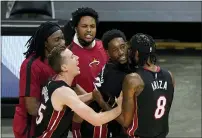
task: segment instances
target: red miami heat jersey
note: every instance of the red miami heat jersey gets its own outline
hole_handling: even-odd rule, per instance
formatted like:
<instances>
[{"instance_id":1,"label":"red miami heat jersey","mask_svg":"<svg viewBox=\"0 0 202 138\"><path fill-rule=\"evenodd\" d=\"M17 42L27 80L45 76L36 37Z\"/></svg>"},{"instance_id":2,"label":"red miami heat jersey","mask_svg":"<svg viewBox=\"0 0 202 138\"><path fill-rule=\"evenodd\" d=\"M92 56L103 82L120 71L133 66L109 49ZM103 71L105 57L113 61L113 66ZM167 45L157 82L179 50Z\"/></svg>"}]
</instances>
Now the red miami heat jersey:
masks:
<instances>
[{"instance_id":1,"label":"red miami heat jersey","mask_svg":"<svg viewBox=\"0 0 202 138\"><path fill-rule=\"evenodd\" d=\"M103 47L102 43L100 40L96 40L95 39L96 43L94 47L90 49L86 49L79 46L76 43L72 42L72 52L79 57L79 63L80 71L80 75L77 76L74 81L73 84L79 84L82 88L88 92L89 92L93 91L94 87L93 83L100 71L101 73L102 68L106 63L108 59L108 57L104 48Z\"/></svg>"}]
</instances>

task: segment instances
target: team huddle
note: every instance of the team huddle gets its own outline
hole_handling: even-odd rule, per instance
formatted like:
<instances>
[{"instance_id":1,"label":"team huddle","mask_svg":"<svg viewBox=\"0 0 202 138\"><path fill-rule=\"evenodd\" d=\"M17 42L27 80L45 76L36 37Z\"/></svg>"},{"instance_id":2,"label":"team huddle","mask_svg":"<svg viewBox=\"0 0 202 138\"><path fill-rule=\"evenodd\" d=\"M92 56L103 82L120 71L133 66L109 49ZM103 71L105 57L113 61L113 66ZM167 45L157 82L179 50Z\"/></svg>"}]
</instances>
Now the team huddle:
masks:
<instances>
[{"instance_id":1,"label":"team huddle","mask_svg":"<svg viewBox=\"0 0 202 138\"><path fill-rule=\"evenodd\" d=\"M67 138L70 130L74 138L164 138L168 135L169 129L169 114L173 99L175 83L174 78L171 72L156 65L157 58L156 55L156 45L154 40L150 35L141 33L134 34L128 42L125 35L122 31L115 29L110 30L104 33L101 40L95 38L97 29L99 22L99 17L96 11L91 8L79 8L73 12L71 20L61 29L59 25L49 22L43 23L34 34L27 43L28 50L24 53L26 58L21 65L20 74L20 89L19 104L16 108L13 124L13 130L16 138Z\"/></svg>"}]
</instances>

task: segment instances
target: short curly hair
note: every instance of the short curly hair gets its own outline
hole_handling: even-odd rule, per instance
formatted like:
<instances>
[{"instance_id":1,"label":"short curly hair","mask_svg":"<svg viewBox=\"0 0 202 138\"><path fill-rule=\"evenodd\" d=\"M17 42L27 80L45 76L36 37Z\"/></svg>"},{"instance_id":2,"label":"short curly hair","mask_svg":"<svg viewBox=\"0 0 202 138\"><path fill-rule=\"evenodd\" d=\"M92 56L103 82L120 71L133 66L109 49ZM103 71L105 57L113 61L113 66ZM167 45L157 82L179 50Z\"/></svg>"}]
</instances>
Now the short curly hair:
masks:
<instances>
[{"instance_id":1,"label":"short curly hair","mask_svg":"<svg viewBox=\"0 0 202 138\"><path fill-rule=\"evenodd\" d=\"M90 16L94 18L96 22L96 25L98 25L99 20L98 22L99 17L97 12L93 9L88 7L81 7L83 8L78 8L77 10L72 13L72 27L74 27L75 28L78 24L81 18L81 17L86 16Z\"/></svg>"},{"instance_id":2,"label":"short curly hair","mask_svg":"<svg viewBox=\"0 0 202 138\"><path fill-rule=\"evenodd\" d=\"M111 29L113 30L110 30L104 33L102 37L103 46L105 50L108 50L108 44L112 39L120 37L123 38L124 41L127 41L125 34L121 31L116 29Z\"/></svg>"}]
</instances>

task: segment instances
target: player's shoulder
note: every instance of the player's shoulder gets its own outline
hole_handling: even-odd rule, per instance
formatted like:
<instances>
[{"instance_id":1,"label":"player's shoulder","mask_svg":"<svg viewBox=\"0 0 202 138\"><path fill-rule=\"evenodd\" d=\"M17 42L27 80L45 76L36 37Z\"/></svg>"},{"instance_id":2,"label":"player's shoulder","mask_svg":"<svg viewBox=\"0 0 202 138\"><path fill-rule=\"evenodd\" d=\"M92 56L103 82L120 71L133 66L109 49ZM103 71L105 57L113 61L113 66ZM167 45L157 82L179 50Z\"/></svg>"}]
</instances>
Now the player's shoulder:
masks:
<instances>
[{"instance_id":1,"label":"player's shoulder","mask_svg":"<svg viewBox=\"0 0 202 138\"><path fill-rule=\"evenodd\" d=\"M164 68L161 68L161 71L164 72L165 75L169 77L167 78L171 78L174 88L175 86L175 81L173 73L169 70Z\"/></svg>"},{"instance_id":2,"label":"player's shoulder","mask_svg":"<svg viewBox=\"0 0 202 138\"><path fill-rule=\"evenodd\" d=\"M106 73L113 74L117 74L119 71L119 70L116 64L113 63L109 61L104 65L104 70ZM121 72L122 71L120 71L120 72Z\"/></svg>"},{"instance_id":3,"label":"player's shoulder","mask_svg":"<svg viewBox=\"0 0 202 138\"><path fill-rule=\"evenodd\" d=\"M64 96L64 95L67 96L72 96L70 95L74 96L77 94L69 87L66 86L62 86L57 88L52 92L57 95Z\"/></svg>"},{"instance_id":4,"label":"player's shoulder","mask_svg":"<svg viewBox=\"0 0 202 138\"><path fill-rule=\"evenodd\" d=\"M105 69L111 70L116 68L116 65L113 63L109 61L104 65L105 67Z\"/></svg>"},{"instance_id":5,"label":"player's shoulder","mask_svg":"<svg viewBox=\"0 0 202 138\"><path fill-rule=\"evenodd\" d=\"M43 64L41 60L39 59L41 58L37 58L33 56L31 56L23 60L22 64L21 65L21 70L27 69L28 68L32 68L30 69L34 68L38 68L42 65L40 64Z\"/></svg>"},{"instance_id":6,"label":"player's shoulder","mask_svg":"<svg viewBox=\"0 0 202 138\"><path fill-rule=\"evenodd\" d=\"M96 38L95 41L97 43L95 43L99 48L103 48L103 44L102 41Z\"/></svg>"},{"instance_id":7,"label":"player's shoulder","mask_svg":"<svg viewBox=\"0 0 202 138\"><path fill-rule=\"evenodd\" d=\"M139 74L134 72L127 74L125 78L128 80L138 79L141 78Z\"/></svg>"},{"instance_id":8,"label":"player's shoulder","mask_svg":"<svg viewBox=\"0 0 202 138\"><path fill-rule=\"evenodd\" d=\"M103 44L101 40L97 40L96 38L95 43L96 41L95 46L96 51L95 49L94 51L101 53L106 61L107 61L109 57L108 56L105 49L104 48Z\"/></svg>"},{"instance_id":9,"label":"player's shoulder","mask_svg":"<svg viewBox=\"0 0 202 138\"><path fill-rule=\"evenodd\" d=\"M171 76L172 77L173 76L171 71L165 68L159 67L162 72L167 74Z\"/></svg>"},{"instance_id":10,"label":"player's shoulder","mask_svg":"<svg viewBox=\"0 0 202 138\"><path fill-rule=\"evenodd\" d=\"M173 77L173 73L169 70L166 71L169 73L171 77Z\"/></svg>"},{"instance_id":11,"label":"player's shoulder","mask_svg":"<svg viewBox=\"0 0 202 138\"><path fill-rule=\"evenodd\" d=\"M55 89L55 91L63 91L64 93L64 89L66 92L66 90L68 91L72 91L73 90L69 87L62 85L64 86L61 86Z\"/></svg>"},{"instance_id":12,"label":"player's shoulder","mask_svg":"<svg viewBox=\"0 0 202 138\"><path fill-rule=\"evenodd\" d=\"M102 41L100 39L96 38L95 39L96 43L101 43L102 45Z\"/></svg>"},{"instance_id":13,"label":"player's shoulder","mask_svg":"<svg viewBox=\"0 0 202 138\"><path fill-rule=\"evenodd\" d=\"M144 84L142 79L140 75L134 72L134 73L127 74L124 79L124 82L129 84L130 85L139 85Z\"/></svg>"}]
</instances>

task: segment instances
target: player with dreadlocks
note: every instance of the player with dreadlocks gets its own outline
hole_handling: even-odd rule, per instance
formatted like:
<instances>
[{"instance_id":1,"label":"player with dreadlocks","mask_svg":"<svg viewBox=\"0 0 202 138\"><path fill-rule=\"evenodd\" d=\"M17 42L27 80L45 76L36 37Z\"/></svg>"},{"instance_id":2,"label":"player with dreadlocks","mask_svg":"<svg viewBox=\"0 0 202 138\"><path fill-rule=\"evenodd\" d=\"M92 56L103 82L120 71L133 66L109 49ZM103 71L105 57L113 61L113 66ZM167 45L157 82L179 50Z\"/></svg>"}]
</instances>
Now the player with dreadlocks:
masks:
<instances>
[{"instance_id":1,"label":"player with dreadlocks","mask_svg":"<svg viewBox=\"0 0 202 138\"><path fill-rule=\"evenodd\" d=\"M138 68L134 67L135 70L131 73L125 76L122 87L123 96L123 100L122 111L121 115L116 119L125 129L126 134L131 138L137 137L144 138L165 138L169 131L168 120L169 113L172 103L175 84L174 79L170 71L163 69L156 65L156 60L157 60L155 52L156 48L155 42L151 36L142 33L138 33L131 38L130 43L130 51L129 58L133 66L138 66ZM100 101L104 100L104 95L109 95L106 97L110 97L109 92L108 94L98 87L101 92ZM103 102L99 104L103 104L102 109L108 110L111 108ZM112 98L116 96L110 93ZM117 94L121 93L117 91Z\"/></svg>"},{"instance_id":2,"label":"player with dreadlocks","mask_svg":"<svg viewBox=\"0 0 202 138\"><path fill-rule=\"evenodd\" d=\"M134 65L138 65L138 69L133 73L127 75L124 80L122 89L123 93L123 104L122 113L124 118L124 122L123 124L126 129L127 134L131 137L140 137L165 138L168 133L169 129L168 122L169 113L173 99L174 89L175 86L174 79L171 72L161 68L156 64L156 60L157 60L155 52L156 52L156 47L155 42L152 37L146 34L138 33L132 37L130 41L131 51L130 59Z\"/></svg>"},{"instance_id":3,"label":"player with dreadlocks","mask_svg":"<svg viewBox=\"0 0 202 138\"><path fill-rule=\"evenodd\" d=\"M55 74L51 67L48 65L47 58L48 55L53 48L60 45L64 45L65 42L63 38L63 34L61 28L57 23L46 22L41 24L33 35L28 41L26 45L28 49L24 54L26 59L22 62L20 70L19 95L19 103L16 107L15 112L13 123L13 129L15 138L31 138L34 134L34 130L36 122L36 117L38 110L41 93L41 89L42 87L48 79L50 77ZM41 116L39 118L43 117L42 110L39 111Z\"/></svg>"},{"instance_id":4,"label":"player with dreadlocks","mask_svg":"<svg viewBox=\"0 0 202 138\"><path fill-rule=\"evenodd\" d=\"M91 92L95 89L93 83L95 78L101 70L103 66L104 66L108 59L107 55L104 49L101 41L95 39L98 23L98 18L99 18L98 14L94 9L86 7L82 7L84 8L79 8L75 11L72 13L72 17L70 21L64 26L64 34L66 43L73 53L79 57L79 66L81 73L81 74L77 76L74 80L73 85L75 86L74 90L78 92L79 91L83 88L84 89L82 94L86 92ZM102 138L106 137L105 125L102 130L101 132L99 129L87 129L83 123L81 129L81 122L84 120L75 114L73 118L72 124L72 128L73 138L78 138L83 137L87 137L86 134L91 134L95 136L94 138L98 137L100 134ZM77 87L81 85L80 89ZM90 104L89 106L94 109ZM102 132L102 134L99 133ZM81 131L79 130L82 129Z\"/></svg>"}]
</instances>

